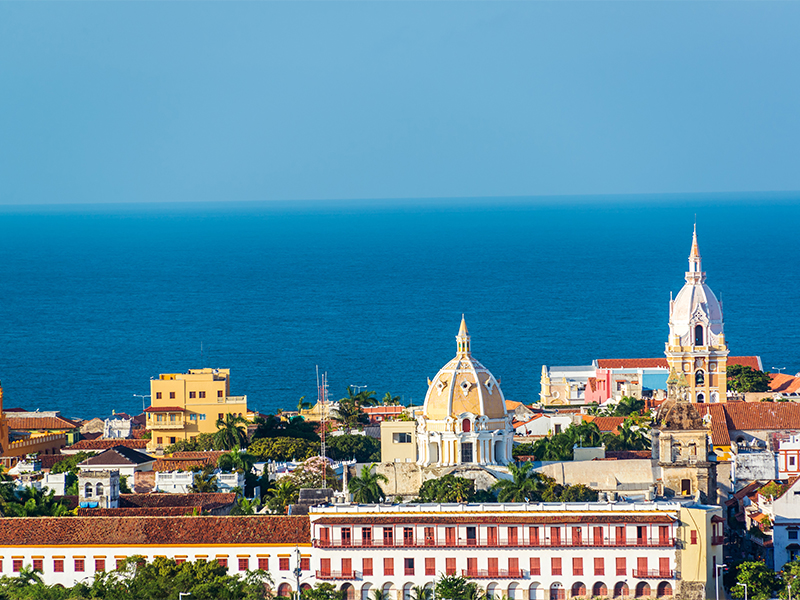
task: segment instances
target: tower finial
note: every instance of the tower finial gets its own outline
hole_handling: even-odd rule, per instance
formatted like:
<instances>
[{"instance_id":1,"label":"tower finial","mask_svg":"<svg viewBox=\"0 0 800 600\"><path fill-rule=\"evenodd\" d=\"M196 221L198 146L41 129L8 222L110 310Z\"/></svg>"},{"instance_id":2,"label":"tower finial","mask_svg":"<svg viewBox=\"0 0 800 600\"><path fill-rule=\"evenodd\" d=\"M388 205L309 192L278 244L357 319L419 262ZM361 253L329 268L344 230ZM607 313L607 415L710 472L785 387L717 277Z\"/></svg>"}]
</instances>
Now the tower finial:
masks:
<instances>
[{"instance_id":1,"label":"tower finial","mask_svg":"<svg viewBox=\"0 0 800 600\"><path fill-rule=\"evenodd\" d=\"M462 318L460 326L459 331L456 337L457 343L457 349L459 354L470 354L470 337L467 328L465 320L464 314L462 314Z\"/></svg>"},{"instance_id":2,"label":"tower finial","mask_svg":"<svg viewBox=\"0 0 800 600\"><path fill-rule=\"evenodd\" d=\"M701 259L697 237L697 228L695 222L693 231L692 244L689 259L689 273L695 273L699 274L702 272Z\"/></svg>"}]
</instances>

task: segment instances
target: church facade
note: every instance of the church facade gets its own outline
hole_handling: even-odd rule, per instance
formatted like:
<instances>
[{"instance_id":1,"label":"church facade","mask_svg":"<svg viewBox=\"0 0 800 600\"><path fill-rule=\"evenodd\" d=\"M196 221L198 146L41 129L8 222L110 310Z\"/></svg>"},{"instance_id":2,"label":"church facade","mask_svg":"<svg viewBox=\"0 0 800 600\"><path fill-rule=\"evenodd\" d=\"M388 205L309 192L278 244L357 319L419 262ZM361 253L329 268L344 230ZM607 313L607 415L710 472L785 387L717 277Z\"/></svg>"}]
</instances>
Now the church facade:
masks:
<instances>
[{"instance_id":1,"label":"church facade","mask_svg":"<svg viewBox=\"0 0 800 600\"><path fill-rule=\"evenodd\" d=\"M687 401L700 403L725 401L727 396L726 373L729 353L725 338L722 305L706 283L706 274L703 270L695 226L689 260L689 269L685 275L685 284L676 297L670 300L669 335L665 351L671 378L679 381Z\"/></svg>"}]
</instances>

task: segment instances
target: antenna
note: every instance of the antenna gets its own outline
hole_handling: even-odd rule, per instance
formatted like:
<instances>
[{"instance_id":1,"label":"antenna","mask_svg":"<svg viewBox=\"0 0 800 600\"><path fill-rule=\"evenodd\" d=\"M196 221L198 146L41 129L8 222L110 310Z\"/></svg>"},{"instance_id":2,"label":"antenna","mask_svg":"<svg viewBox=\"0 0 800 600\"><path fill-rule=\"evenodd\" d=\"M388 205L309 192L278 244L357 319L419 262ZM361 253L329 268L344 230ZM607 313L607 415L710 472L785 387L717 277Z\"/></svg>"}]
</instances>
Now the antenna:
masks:
<instances>
[{"instance_id":1,"label":"antenna","mask_svg":"<svg viewBox=\"0 0 800 600\"><path fill-rule=\"evenodd\" d=\"M322 373L322 378L320 383L319 369L317 365L318 404L320 407L320 422L321 426L320 445L320 453L322 460L322 488L327 489L327 483L326 472L327 470L326 447L327 411L327 390L328 386L327 379L327 373Z\"/></svg>"}]
</instances>

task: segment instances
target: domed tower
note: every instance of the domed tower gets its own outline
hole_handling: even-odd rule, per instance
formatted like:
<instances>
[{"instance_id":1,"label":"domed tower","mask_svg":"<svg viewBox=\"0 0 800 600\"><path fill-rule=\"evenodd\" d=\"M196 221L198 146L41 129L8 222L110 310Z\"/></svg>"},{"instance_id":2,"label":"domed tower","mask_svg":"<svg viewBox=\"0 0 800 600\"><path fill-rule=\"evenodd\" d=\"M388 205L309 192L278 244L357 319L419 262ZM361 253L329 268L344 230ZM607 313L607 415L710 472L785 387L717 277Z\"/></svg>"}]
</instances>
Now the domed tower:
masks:
<instances>
[{"instance_id":1,"label":"domed tower","mask_svg":"<svg viewBox=\"0 0 800 600\"><path fill-rule=\"evenodd\" d=\"M444 466L468 464L488 465L495 464L504 465L511 461L511 450L513 442L513 431L510 418L507 414L504 397L498 382L490 372L471 355L471 341L463 316L457 337L457 355L445 365L429 383L422 414L417 421L418 464L425 466Z\"/></svg>"},{"instance_id":2,"label":"domed tower","mask_svg":"<svg viewBox=\"0 0 800 600\"><path fill-rule=\"evenodd\" d=\"M670 301L669 336L665 351L671 372L682 374L687 384L686 393L690 402L717 402L726 400L726 373L728 350L724 334L722 306L706 283L706 275L702 268L695 227L689 259L689 269L685 276L686 283L676 297Z\"/></svg>"}]
</instances>

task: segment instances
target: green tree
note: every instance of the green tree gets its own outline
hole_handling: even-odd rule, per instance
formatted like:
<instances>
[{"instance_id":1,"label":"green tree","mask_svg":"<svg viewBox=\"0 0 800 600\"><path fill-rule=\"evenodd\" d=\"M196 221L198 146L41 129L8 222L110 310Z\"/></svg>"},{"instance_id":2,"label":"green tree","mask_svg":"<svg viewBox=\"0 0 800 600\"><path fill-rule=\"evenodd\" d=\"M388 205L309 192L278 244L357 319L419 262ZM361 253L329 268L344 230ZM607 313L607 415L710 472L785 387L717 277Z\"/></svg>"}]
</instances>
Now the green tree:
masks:
<instances>
[{"instance_id":1,"label":"green tree","mask_svg":"<svg viewBox=\"0 0 800 600\"><path fill-rule=\"evenodd\" d=\"M213 465L206 465L203 469L195 472L193 476L193 482L190 487L190 493L213 493L218 491L217 477L214 473L215 469Z\"/></svg>"},{"instance_id":2,"label":"green tree","mask_svg":"<svg viewBox=\"0 0 800 600\"><path fill-rule=\"evenodd\" d=\"M373 471L375 464L368 466L363 466L360 475L349 480L348 485L348 489L353 495L353 501L362 504L376 504L386 495L380 485L381 482L386 483L390 482L385 475Z\"/></svg>"},{"instance_id":3,"label":"green tree","mask_svg":"<svg viewBox=\"0 0 800 600\"><path fill-rule=\"evenodd\" d=\"M401 400L400 396L393 396L390 392L386 392L384 396L381 401L381 404L385 406L394 406L401 405Z\"/></svg>"},{"instance_id":4,"label":"green tree","mask_svg":"<svg viewBox=\"0 0 800 600\"><path fill-rule=\"evenodd\" d=\"M430 503L464 503L469 502L475 497L475 484L473 480L456 476L451 474L447 474L439 478L432 479L424 482L420 488L419 493L420 501Z\"/></svg>"},{"instance_id":5,"label":"green tree","mask_svg":"<svg viewBox=\"0 0 800 600\"><path fill-rule=\"evenodd\" d=\"M264 461L270 460L283 462L297 460L305 460L320 453L320 443L304 439L285 437L275 437L273 438L261 438L252 442L248 449L249 453Z\"/></svg>"},{"instance_id":6,"label":"green tree","mask_svg":"<svg viewBox=\"0 0 800 600\"><path fill-rule=\"evenodd\" d=\"M316 424L306 421L302 416L296 416L287 420L275 415L267 415L264 417L257 417L254 422L257 426L251 437L252 440L267 438L276 438L283 437L304 439L310 441L320 441L319 435L316 432Z\"/></svg>"},{"instance_id":7,"label":"green tree","mask_svg":"<svg viewBox=\"0 0 800 600\"><path fill-rule=\"evenodd\" d=\"M200 433L193 439L177 440L175 444L171 444L165 447L165 453L170 454L176 452L186 452L209 451L214 450L214 433Z\"/></svg>"},{"instance_id":8,"label":"green tree","mask_svg":"<svg viewBox=\"0 0 800 600\"><path fill-rule=\"evenodd\" d=\"M314 588L303 590L301 595L304 600L346 600L346 591L341 590L337 590L333 584L325 582L317 583Z\"/></svg>"},{"instance_id":9,"label":"green tree","mask_svg":"<svg viewBox=\"0 0 800 600\"><path fill-rule=\"evenodd\" d=\"M496 492L499 502L515 502L540 501L542 495L547 488L549 482L554 480L532 470L533 466L532 462L525 462L518 466L511 464L507 465L512 476L511 480L501 479L492 486L492 490Z\"/></svg>"},{"instance_id":10,"label":"green tree","mask_svg":"<svg viewBox=\"0 0 800 600\"><path fill-rule=\"evenodd\" d=\"M433 600L433 588L429 587L421 586L413 586L410 596L410 600Z\"/></svg>"},{"instance_id":11,"label":"green tree","mask_svg":"<svg viewBox=\"0 0 800 600\"><path fill-rule=\"evenodd\" d=\"M774 571L766 567L765 563L758 561L747 561L738 565L736 579L738 583L731 588L731 595L735 598L744 598L744 588L743 583L747 585L748 598L754 600L769 600L777 589L779 582Z\"/></svg>"},{"instance_id":12,"label":"green tree","mask_svg":"<svg viewBox=\"0 0 800 600\"><path fill-rule=\"evenodd\" d=\"M621 400L612 407L608 416L627 416L640 413L645 408L645 401L634 397L624 396Z\"/></svg>"},{"instance_id":13,"label":"green tree","mask_svg":"<svg viewBox=\"0 0 800 600\"><path fill-rule=\"evenodd\" d=\"M780 574L779 593L781 598L788 598L788 592L791 592L791 598L800 598L800 558L785 564Z\"/></svg>"},{"instance_id":14,"label":"green tree","mask_svg":"<svg viewBox=\"0 0 800 600\"><path fill-rule=\"evenodd\" d=\"M291 473L290 478L299 489L308 488L322 488L323 471L325 475L327 486L333 489L340 489L341 485L328 461L317 455L306 460Z\"/></svg>"},{"instance_id":15,"label":"green tree","mask_svg":"<svg viewBox=\"0 0 800 600\"><path fill-rule=\"evenodd\" d=\"M243 416L226 413L224 417L219 417L216 423L217 431L214 435L214 442L215 448L223 450L233 450L247 447L247 432L246 434L247 421Z\"/></svg>"},{"instance_id":16,"label":"green tree","mask_svg":"<svg viewBox=\"0 0 800 600\"><path fill-rule=\"evenodd\" d=\"M249 453L233 450L220 456L217 461L217 467L224 472L240 472L246 474L251 473L253 466L257 461L257 457Z\"/></svg>"},{"instance_id":17,"label":"green tree","mask_svg":"<svg viewBox=\"0 0 800 600\"><path fill-rule=\"evenodd\" d=\"M81 451L76 454L67 457L57 462L51 467L50 471L52 474L71 473L77 474L78 470L77 464L95 455L95 452L85 452Z\"/></svg>"},{"instance_id":18,"label":"green tree","mask_svg":"<svg viewBox=\"0 0 800 600\"><path fill-rule=\"evenodd\" d=\"M313 407L312 406L312 402L308 401L305 400L305 396L301 396L298 402L297 410L299 412L303 410L308 410Z\"/></svg>"},{"instance_id":19,"label":"green tree","mask_svg":"<svg viewBox=\"0 0 800 600\"><path fill-rule=\"evenodd\" d=\"M288 506L298 501L299 489L289 477L281 477L275 484L266 494L266 504L269 510L274 514L285 514Z\"/></svg>"},{"instance_id":20,"label":"green tree","mask_svg":"<svg viewBox=\"0 0 800 600\"><path fill-rule=\"evenodd\" d=\"M230 515L256 515L261 508L261 499L257 498L253 499L243 498L239 498L231 511Z\"/></svg>"},{"instance_id":21,"label":"green tree","mask_svg":"<svg viewBox=\"0 0 800 600\"><path fill-rule=\"evenodd\" d=\"M476 591L474 583L468 582L465 578L455 575L443 575L436 581L434 594L437 600L471 600L475 597Z\"/></svg>"},{"instance_id":22,"label":"green tree","mask_svg":"<svg viewBox=\"0 0 800 600\"><path fill-rule=\"evenodd\" d=\"M25 487L14 491L8 498L3 500L2 507L2 514L7 517L60 517L72 514L68 506L55 499L54 491L47 492L31 487Z\"/></svg>"},{"instance_id":23,"label":"green tree","mask_svg":"<svg viewBox=\"0 0 800 600\"><path fill-rule=\"evenodd\" d=\"M380 462L381 458L381 441L366 435L344 434L345 435L332 436L327 439L327 456L333 460L345 460L354 459L360 463L365 463Z\"/></svg>"},{"instance_id":24,"label":"green tree","mask_svg":"<svg viewBox=\"0 0 800 600\"><path fill-rule=\"evenodd\" d=\"M750 392L769 392L771 379L768 374L748 366L742 365L729 365L726 370L727 384L728 388L741 393Z\"/></svg>"}]
</instances>

